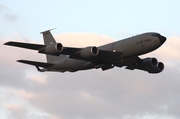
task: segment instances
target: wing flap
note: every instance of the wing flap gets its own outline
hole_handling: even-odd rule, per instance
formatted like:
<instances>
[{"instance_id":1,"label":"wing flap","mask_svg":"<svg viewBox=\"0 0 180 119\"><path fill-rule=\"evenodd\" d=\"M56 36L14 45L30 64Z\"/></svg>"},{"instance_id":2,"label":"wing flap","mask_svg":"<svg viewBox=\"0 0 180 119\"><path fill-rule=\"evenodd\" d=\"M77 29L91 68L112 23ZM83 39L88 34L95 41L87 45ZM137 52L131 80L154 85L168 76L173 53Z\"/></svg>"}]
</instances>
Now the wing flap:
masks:
<instances>
[{"instance_id":1,"label":"wing flap","mask_svg":"<svg viewBox=\"0 0 180 119\"><path fill-rule=\"evenodd\" d=\"M35 50L39 50L45 47L45 45L35 44L28 43L24 43L9 41L11 42L7 42L3 45L6 45L18 47L29 49Z\"/></svg>"}]
</instances>

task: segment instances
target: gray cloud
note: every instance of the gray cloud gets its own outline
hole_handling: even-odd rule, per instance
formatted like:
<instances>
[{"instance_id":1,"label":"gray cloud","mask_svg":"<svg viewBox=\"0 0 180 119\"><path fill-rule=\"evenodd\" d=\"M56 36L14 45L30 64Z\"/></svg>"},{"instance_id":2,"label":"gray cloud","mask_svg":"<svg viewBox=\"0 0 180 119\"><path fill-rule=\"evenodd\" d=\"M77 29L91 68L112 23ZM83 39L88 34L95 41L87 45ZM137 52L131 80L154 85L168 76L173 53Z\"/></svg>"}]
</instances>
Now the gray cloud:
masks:
<instances>
[{"instance_id":1,"label":"gray cloud","mask_svg":"<svg viewBox=\"0 0 180 119\"><path fill-rule=\"evenodd\" d=\"M19 18L20 17L16 15L11 13L5 13L4 16L4 18L8 20L9 21L14 22L18 20Z\"/></svg>"},{"instance_id":2,"label":"gray cloud","mask_svg":"<svg viewBox=\"0 0 180 119\"><path fill-rule=\"evenodd\" d=\"M21 58L32 58L31 56L40 61L42 58L36 52L4 46L0 48L0 55L1 59L0 66L0 87L7 87L14 90L14 95L19 97L28 103L26 106L30 106L49 115L47 116L43 116L31 115L32 118L37 119L35 118L64 119L78 118L89 119L93 118L97 119L101 118L105 119L110 118L116 119L120 118L133 119L141 119L145 117L152 116L156 119L168 117L174 119L178 119L180 115L179 107L180 101L179 93L180 89L179 85L180 83L179 76L180 78L180 72L178 68L180 64L178 64L171 66L167 65L162 73L153 75L146 72L136 70L134 71L130 71L123 68L115 68L107 71L95 70L82 71L74 73L38 73L35 68L30 66L16 63L15 60ZM46 77L47 83L43 84L30 80L34 76L41 76ZM16 116L20 115L26 117L21 113L27 114L27 110L25 110L23 103L20 107ZM170 59L156 53L154 56L161 59L161 57ZM11 115L15 115L15 111L10 108ZM164 59L166 65L168 60ZM65 42L71 42L70 40Z\"/></svg>"},{"instance_id":3,"label":"gray cloud","mask_svg":"<svg viewBox=\"0 0 180 119\"><path fill-rule=\"evenodd\" d=\"M7 7L7 6L0 4L0 18L7 20L9 22L16 22L19 18L19 16L11 12L13 11L9 10L11 9Z\"/></svg>"},{"instance_id":4,"label":"gray cloud","mask_svg":"<svg viewBox=\"0 0 180 119\"><path fill-rule=\"evenodd\" d=\"M1 14L4 10L8 10L9 8L8 7L1 4L0 5L0 12Z\"/></svg>"},{"instance_id":5,"label":"gray cloud","mask_svg":"<svg viewBox=\"0 0 180 119\"><path fill-rule=\"evenodd\" d=\"M9 113L8 116L9 119L23 119L27 117L27 109L26 111L25 107L21 107L20 105L9 105L6 107Z\"/></svg>"},{"instance_id":6,"label":"gray cloud","mask_svg":"<svg viewBox=\"0 0 180 119\"><path fill-rule=\"evenodd\" d=\"M153 115L163 116L165 114L179 118L179 112L177 106L175 106L178 101L179 83L178 78L174 78L174 76L167 74L172 70L165 71L163 75L149 76L149 74L143 74L140 72L135 71L134 73L129 71L124 71L120 69L114 69L108 72L108 75L104 74L105 72L102 73L94 71L88 73L84 72L72 75L66 77L62 76L60 79L58 75L52 76L47 79L54 79L48 83L54 83L51 85L47 85L49 91L52 90L51 93L45 93L36 97L31 100L32 104L33 104L47 112L49 112L55 115L59 115L65 118L69 119L74 117L91 118L104 118L108 117L115 118L122 118L127 115L132 116L142 116L146 114ZM179 76L179 72L174 72L174 75ZM132 76L127 76L130 72ZM54 103L45 104L48 102L52 102ZM81 76L86 77L80 79ZM95 76L88 76L93 75Z\"/></svg>"}]
</instances>

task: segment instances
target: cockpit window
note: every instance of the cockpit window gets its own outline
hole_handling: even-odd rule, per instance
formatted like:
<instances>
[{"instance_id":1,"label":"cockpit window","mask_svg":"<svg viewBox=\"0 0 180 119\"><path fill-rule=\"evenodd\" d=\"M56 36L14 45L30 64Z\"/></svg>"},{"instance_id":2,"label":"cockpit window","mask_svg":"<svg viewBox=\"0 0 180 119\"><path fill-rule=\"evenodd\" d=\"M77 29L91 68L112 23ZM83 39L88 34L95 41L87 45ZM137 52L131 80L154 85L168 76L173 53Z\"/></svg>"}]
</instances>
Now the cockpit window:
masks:
<instances>
[{"instance_id":1,"label":"cockpit window","mask_svg":"<svg viewBox=\"0 0 180 119\"><path fill-rule=\"evenodd\" d=\"M157 37L161 35L157 33L153 33L155 34L152 34L152 36L156 36Z\"/></svg>"}]
</instances>

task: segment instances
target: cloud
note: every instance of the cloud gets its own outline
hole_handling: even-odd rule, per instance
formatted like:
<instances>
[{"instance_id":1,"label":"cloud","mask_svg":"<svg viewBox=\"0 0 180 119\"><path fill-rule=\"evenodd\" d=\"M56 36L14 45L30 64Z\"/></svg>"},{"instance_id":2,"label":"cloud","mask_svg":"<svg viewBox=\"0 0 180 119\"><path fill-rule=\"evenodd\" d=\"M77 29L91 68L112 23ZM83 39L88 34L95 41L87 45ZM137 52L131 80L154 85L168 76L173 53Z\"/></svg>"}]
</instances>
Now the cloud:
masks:
<instances>
[{"instance_id":1,"label":"cloud","mask_svg":"<svg viewBox=\"0 0 180 119\"><path fill-rule=\"evenodd\" d=\"M180 53L179 55L180 50L179 45L180 47L180 37L171 37L167 39L167 43L165 43L165 45L161 48L159 52L165 52L163 53L162 53L162 57L168 60L180 60Z\"/></svg>"},{"instance_id":2,"label":"cloud","mask_svg":"<svg viewBox=\"0 0 180 119\"><path fill-rule=\"evenodd\" d=\"M178 111L175 107L170 105L177 103L178 100L171 102L171 100L174 100L178 94L179 86L178 88L179 81L171 76L165 71L163 75L155 76L138 72L132 72L126 71L119 69L114 69L110 71L106 72L99 73L95 71L78 73L79 74L68 74L68 76L62 75L60 79L59 76L54 75L50 75L48 79L54 79L47 87L51 93L46 93L39 95L31 100L32 105L41 109L44 111L54 115L58 115L62 117L67 119L74 118L103 118L109 117L110 118L123 118L124 115L137 116L141 117L147 114L150 115L154 115L162 117L165 112L168 115L177 115L178 113L173 114L171 111L175 112ZM79 77L86 75L85 79ZM50 104L46 104L46 102L55 102ZM173 74L178 76L178 72ZM127 76L130 72L131 76ZM172 79L173 83L169 83ZM90 75L96 75L94 77ZM143 74L144 78L141 78ZM131 78L135 76L137 78ZM119 72L121 72L119 76Z\"/></svg>"},{"instance_id":3,"label":"cloud","mask_svg":"<svg viewBox=\"0 0 180 119\"><path fill-rule=\"evenodd\" d=\"M29 99L35 97L37 95L35 93L29 92L26 91L21 89L22 90L15 90L17 91L11 90L10 91L13 95L18 96L22 98L26 98Z\"/></svg>"},{"instance_id":4,"label":"cloud","mask_svg":"<svg viewBox=\"0 0 180 119\"><path fill-rule=\"evenodd\" d=\"M8 118L13 119L25 119L23 118L27 117L27 110L23 107L19 105L15 104L10 104L6 106L6 108L9 112Z\"/></svg>"},{"instance_id":5,"label":"cloud","mask_svg":"<svg viewBox=\"0 0 180 119\"><path fill-rule=\"evenodd\" d=\"M81 33L71 32L69 33L65 33L57 35L55 35L55 39L61 43L66 46L77 47L82 47L93 46L97 46L112 42L115 40L105 35L101 35L101 36L97 34L93 33Z\"/></svg>"},{"instance_id":6,"label":"cloud","mask_svg":"<svg viewBox=\"0 0 180 119\"><path fill-rule=\"evenodd\" d=\"M22 106L15 104L10 104L12 105L7 105L6 108L10 110L16 110L17 111L22 109Z\"/></svg>"},{"instance_id":7,"label":"cloud","mask_svg":"<svg viewBox=\"0 0 180 119\"><path fill-rule=\"evenodd\" d=\"M42 76L30 76L28 79L37 83L42 84L46 84L47 82L46 78Z\"/></svg>"},{"instance_id":8,"label":"cloud","mask_svg":"<svg viewBox=\"0 0 180 119\"><path fill-rule=\"evenodd\" d=\"M10 8L7 7L7 6L0 4L0 18L4 19L10 22L16 22L19 18L19 16L11 12Z\"/></svg>"},{"instance_id":9,"label":"cloud","mask_svg":"<svg viewBox=\"0 0 180 119\"><path fill-rule=\"evenodd\" d=\"M39 110L40 114L33 113L31 117L36 118L64 119L79 118L86 119L97 118L111 118L116 119L120 118L125 119L137 119L152 118L156 119L167 118L178 119L180 116L179 105L180 101L178 96L180 88L179 85L180 81L179 80L180 74L178 70L180 63L173 63L178 61L179 56L164 52L172 52L176 55L179 51L178 47L179 41L179 37L173 37L168 39L163 46L151 54L147 54L146 56L153 56L167 64L168 62L172 63L172 67L168 65L162 73L153 75L139 70L130 71L123 68L115 68L111 70L104 71L104 72L99 69L95 70L80 71L75 73L50 73L46 72L42 73L36 71L35 67L14 62L20 58L41 61L46 57L33 51L5 46L0 47L0 55L1 59L0 66L0 86L9 91L11 95L18 97L22 100L27 103L26 105L7 102L3 101L7 103L5 108L10 112L10 117L15 116L16 118L29 117L28 113L32 113L29 109L35 110ZM106 36L101 36L91 33L64 33L66 34L55 35L56 39L65 46L84 47L91 45L96 46L113 41L115 40ZM2 45L8 39L0 41ZM23 42L25 38L18 38ZM178 43L176 45L172 42Z\"/></svg>"},{"instance_id":10,"label":"cloud","mask_svg":"<svg viewBox=\"0 0 180 119\"><path fill-rule=\"evenodd\" d=\"M162 59L166 60L167 61L172 60L170 61L175 61L180 60L180 56L179 54L180 50L179 45L180 47L180 37L174 37L176 36L168 38L167 38L166 42L157 50L152 53L152 54L157 55Z\"/></svg>"},{"instance_id":11,"label":"cloud","mask_svg":"<svg viewBox=\"0 0 180 119\"><path fill-rule=\"evenodd\" d=\"M155 57L160 61L165 62L165 66L174 67L175 67L179 68L178 70L180 70L180 67L179 69L180 61L179 63L180 59L180 53L179 55L180 50L179 45L180 47L180 37L175 36L173 37L167 38L166 42L158 49L150 53L143 56L141 57L145 57L150 56Z\"/></svg>"},{"instance_id":12,"label":"cloud","mask_svg":"<svg viewBox=\"0 0 180 119\"><path fill-rule=\"evenodd\" d=\"M9 8L7 6L0 4L0 12L1 14L4 10L8 10Z\"/></svg>"},{"instance_id":13,"label":"cloud","mask_svg":"<svg viewBox=\"0 0 180 119\"><path fill-rule=\"evenodd\" d=\"M4 16L5 19L11 22L14 22L18 20L19 18L20 17L16 15L11 13L5 13Z\"/></svg>"}]
</instances>

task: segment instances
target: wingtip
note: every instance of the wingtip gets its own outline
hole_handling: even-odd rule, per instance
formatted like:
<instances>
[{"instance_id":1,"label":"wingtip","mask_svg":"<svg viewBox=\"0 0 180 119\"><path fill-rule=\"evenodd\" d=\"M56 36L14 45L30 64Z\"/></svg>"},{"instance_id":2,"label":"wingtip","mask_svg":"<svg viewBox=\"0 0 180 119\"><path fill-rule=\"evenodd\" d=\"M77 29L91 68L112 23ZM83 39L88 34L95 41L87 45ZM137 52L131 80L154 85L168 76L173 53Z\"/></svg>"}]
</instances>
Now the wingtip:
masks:
<instances>
[{"instance_id":1,"label":"wingtip","mask_svg":"<svg viewBox=\"0 0 180 119\"><path fill-rule=\"evenodd\" d=\"M17 62L21 62L21 60L16 60Z\"/></svg>"},{"instance_id":2,"label":"wingtip","mask_svg":"<svg viewBox=\"0 0 180 119\"><path fill-rule=\"evenodd\" d=\"M2 45L8 45L10 43L8 42L7 42Z\"/></svg>"},{"instance_id":3,"label":"wingtip","mask_svg":"<svg viewBox=\"0 0 180 119\"><path fill-rule=\"evenodd\" d=\"M9 41L5 43L3 44L5 45L11 45L15 42L13 41Z\"/></svg>"},{"instance_id":4,"label":"wingtip","mask_svg":"<svg viewBox=\"0 0 180 119\"><path fill-rule=\"evenodd\" d=\"M15 60L20 63L24 63L24 60Z\"/></svg>"}]
</instances>

